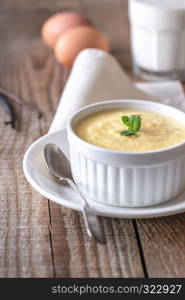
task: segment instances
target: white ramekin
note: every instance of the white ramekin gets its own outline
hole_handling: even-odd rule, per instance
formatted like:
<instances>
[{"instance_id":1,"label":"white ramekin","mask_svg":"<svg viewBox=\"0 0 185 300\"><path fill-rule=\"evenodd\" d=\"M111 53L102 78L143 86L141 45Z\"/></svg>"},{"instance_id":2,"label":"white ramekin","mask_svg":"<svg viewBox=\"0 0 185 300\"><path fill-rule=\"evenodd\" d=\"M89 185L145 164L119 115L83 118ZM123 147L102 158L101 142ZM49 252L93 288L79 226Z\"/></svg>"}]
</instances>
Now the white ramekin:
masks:
<instances>
[{"instance_id":1,"label":"white ramekin","mask_svg":"<svg viewBox=\"0 0 185 300\"><path fill-rule=\"evenodd\" d=\"M82 193L92 199L112 206L141 207L154 205L165 202L175 197L185 189L185 142L169 148L155 151L139 152L127 152L110 150L93 145L83 140L77 136L74 130L77 123L84 118L94 113L107 110L120 109L137 109L158 112L174 118L179 121L185 126L185 113L179 110L169 106L155 102L139 100L113 100L101 102L87 106L79 110L72 115L67 126L71 162L74 179Z\"/></svg>"}]
</instances>

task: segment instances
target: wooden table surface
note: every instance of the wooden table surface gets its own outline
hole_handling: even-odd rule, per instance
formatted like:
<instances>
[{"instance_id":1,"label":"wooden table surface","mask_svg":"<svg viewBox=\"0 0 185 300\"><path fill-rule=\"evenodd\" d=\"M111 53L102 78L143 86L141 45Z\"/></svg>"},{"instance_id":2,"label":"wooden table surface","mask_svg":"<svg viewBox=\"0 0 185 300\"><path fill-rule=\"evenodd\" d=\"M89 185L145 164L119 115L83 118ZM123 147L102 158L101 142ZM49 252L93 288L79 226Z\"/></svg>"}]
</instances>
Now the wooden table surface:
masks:
<instances>
[{"instance_id":1,"label":"wooden table surface","mask_svg":"<svg viewBox=\"0 0 185 300\"><path fill-rule=\"evenodd\" d=\"M0 84L29 102L36 103L45 115L40 120L34 111L30 111L25 105L16 105L16 111L20 121L20 130L16 131L4 125L5 113L0 109L0 209L0 277L185 277L185 214L162 218L141 220L102 218L107 241L106 246L98 245L93 241L89 241L85 231L83 220L80 213L62 207L46 199L32 189L24 176L22 168L22 160L25 151L35 140L47 132L69 72L57 63L52 53L43 43L40 38L40 27L44 20L53 13L62 10L71 10L81 12L91 18L100 29L108 35L112 46L112 52L119 61L125 70L131 74L130 65L129 31L126 0L42 0L38 1L24 0L15 1L11 0L0 0Z\"/></svg>"}]
</instances>

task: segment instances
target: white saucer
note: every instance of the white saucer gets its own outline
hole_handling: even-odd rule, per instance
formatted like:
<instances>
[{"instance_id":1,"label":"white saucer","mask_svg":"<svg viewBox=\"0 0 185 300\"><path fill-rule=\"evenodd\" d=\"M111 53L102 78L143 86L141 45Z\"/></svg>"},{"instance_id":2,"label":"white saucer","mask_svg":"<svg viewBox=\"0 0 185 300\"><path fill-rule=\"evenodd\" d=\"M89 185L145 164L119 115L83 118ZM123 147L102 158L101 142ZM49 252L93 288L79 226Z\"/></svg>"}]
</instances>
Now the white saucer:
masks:
<instances>
[{"instance_id":1,"label":"white saucer","mask_svg":"<svg viewBox=\"0 0 185 300\"><path fill-rule=\"evenodd\" d=\"M43 149L45 144L50 143L54 143L58 145L65 153L69 158L67 135L66 128L57 132L45 135L32 144L29 148L25 154L23 162L23 169L26 177L32 187L45 197L59 204L69 208L81 211L81 206L77 196L70 187L63 186L56 181L49 175L47 170L44 164L43 157ZM151 207L137 208L115 207L106 205L89 199L89 203L96 209L98 215L113 217L134 218L151 218L165 216L185 212L185 190L183 193L174 199L163 204Z\"/></svg>"}]
</instances>

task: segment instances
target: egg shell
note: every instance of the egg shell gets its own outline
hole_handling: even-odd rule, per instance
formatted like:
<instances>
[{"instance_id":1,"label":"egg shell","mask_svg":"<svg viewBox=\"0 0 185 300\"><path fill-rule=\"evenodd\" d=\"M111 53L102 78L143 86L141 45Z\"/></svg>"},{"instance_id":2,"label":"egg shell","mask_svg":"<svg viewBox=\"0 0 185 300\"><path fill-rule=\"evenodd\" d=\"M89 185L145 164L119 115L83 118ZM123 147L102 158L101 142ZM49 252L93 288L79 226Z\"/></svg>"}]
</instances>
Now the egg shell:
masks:
<instances>
[{"instance_id":1,"label":"egg shell","mask_svg":"<svg viewBox=\"0 0 185 300\"><path fill-rule=\"evenodd\" d=\"M93 27L83 26L78 26L68 31L63 35L57 41L54 49L57 60L61 63L70 68L79 52L86 48L95 48L103 50L107 52L109 51L110 47L109 42L105 35L100 32L94 28Z\"/></svg>"},{"instance_id":2,"label":"egg shell","mask_svg":"<svg viewBox=\"0 0 185 300\"><path fill-rule=\"evenodd\" d=\"M62 35L68 30L75 27L80 25L93 26L93 24L81 14L73 12L63 12L55 14L45 21L45 22L42 27L41 32L42 37L45 42L49 47L53 48L58 38Z\"/></svg>"}]
</instances>

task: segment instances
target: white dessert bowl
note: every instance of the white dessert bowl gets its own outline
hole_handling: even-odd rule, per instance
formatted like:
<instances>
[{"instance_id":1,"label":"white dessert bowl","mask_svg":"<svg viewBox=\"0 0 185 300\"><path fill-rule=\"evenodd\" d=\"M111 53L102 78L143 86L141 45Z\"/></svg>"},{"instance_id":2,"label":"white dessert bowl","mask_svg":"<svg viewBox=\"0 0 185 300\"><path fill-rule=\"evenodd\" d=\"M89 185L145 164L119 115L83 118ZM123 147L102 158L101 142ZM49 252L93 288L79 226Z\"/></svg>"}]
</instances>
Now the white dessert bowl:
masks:
<instances>
[{"instance_id":1,"label":"white dessert bowl","mask_svg":"<svg viewBox=\"0 0 185 300\"><path fill-rule=\"evenodd\" d=\"M94 104L88 105L77 111L70 117L67 127L67 131L70 153L71 165L73 177L81 192L90 199L104 203L108 205L124 207L143 207L161 204L172 199L182 192L185 188L185 141L181 143L171 147L159 150L140 152L130 152L111 150L93 145L80 138L75 132L75 128L79 121L90 115L98 112L116 109L130 109L151 111L160 113L173 118L185 126L185 113L175 108L156 102L141 100L129 100L115 100L105 101Z\"/></svg>"}]
</instances>

